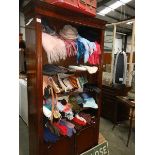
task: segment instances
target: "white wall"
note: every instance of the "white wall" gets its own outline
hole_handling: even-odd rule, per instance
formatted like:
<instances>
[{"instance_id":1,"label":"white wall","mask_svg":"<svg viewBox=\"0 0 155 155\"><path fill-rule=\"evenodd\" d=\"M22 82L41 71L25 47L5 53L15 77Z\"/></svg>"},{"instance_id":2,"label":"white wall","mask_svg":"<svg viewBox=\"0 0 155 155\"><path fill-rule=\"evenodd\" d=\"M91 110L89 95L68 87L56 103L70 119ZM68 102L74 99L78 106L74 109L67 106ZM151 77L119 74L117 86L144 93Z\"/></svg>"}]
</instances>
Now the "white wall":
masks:
<instances>
[{"instance_id":1,"label":"white wall","mask_svg":"<svg viewBox=\"0 0 155 155\"><path fill-rule=\"evenodd\" d=\"M23 40L25 40L25 27L24 29L25 25L25 21L24 14L20 12L20 19L19 23L20 29L19 27L20 33L23 33ZM21 26L22 26L22 27L21 28Z\"/></svg>"},{"instance_id":2,"label":"white wall","mask_svg":"<svg viewBox=\"0 0 155 155\"><path fill-rule=\"evenodd\" d=\"M104 44L105 50L107 48L112 50L108 52L112 52L113 44L113 32L109 31L105 31L105 37L104 41L105 39ZM122 39L121 35L116 33L115 46L115 53L119 52L118 51L119 48L121 51L122 47Z\"/></svg>"}]
</instances>

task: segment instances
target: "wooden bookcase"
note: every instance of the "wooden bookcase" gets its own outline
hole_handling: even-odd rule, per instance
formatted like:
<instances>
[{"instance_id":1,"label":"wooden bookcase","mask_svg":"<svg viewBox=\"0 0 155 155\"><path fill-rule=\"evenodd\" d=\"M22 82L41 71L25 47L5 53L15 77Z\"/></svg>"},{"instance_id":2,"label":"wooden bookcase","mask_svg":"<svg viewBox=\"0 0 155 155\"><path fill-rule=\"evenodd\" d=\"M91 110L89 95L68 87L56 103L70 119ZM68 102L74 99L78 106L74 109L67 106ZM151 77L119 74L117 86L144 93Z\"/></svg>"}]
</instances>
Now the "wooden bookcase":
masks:
<instances>
[{"instance_id":1,"label":"wooden bookcase","mask_svg":"<svg viewBox=\"0 0 155 155\"><path fill-rule=\"evenodd\" d=\"M106 22L83 14L70 11L59 8L41 1L31 1L24 9L25 19L25 23L30 23L26 25L25 33L26 31L26 53L27 71L28 103L28 108L29 130L29 155L78 155L87 150L98 144L99 128L100 112L102 100L102 91L97 97L97 103L99 107L97 111L94 125L88 126L83 128L78 132L70 138L66 137L61 137L57 143L53 144L48 144L44 142L43 137L43 97L42 82L43 78L42 73L42 66L47 63L47 59L46 54L42 47L42 30L41 21L44 17L51 24L55 26L58 32L65 24L71 24L77 28L81 27L86 29L86 35L87 33L87 28L89 29L89 33L97 33L97 40L100 44L102 53L101 57L101 61L98 72L96 74L88 76L88 80L95 83L102 89L102 79L103 63L103 59L104 47L103 49L104 41L104 34L105 26ZM76 65L75 57L72 57L60 62L59 65L68 66L69 64Z\"/></svg>"}]
</instances>

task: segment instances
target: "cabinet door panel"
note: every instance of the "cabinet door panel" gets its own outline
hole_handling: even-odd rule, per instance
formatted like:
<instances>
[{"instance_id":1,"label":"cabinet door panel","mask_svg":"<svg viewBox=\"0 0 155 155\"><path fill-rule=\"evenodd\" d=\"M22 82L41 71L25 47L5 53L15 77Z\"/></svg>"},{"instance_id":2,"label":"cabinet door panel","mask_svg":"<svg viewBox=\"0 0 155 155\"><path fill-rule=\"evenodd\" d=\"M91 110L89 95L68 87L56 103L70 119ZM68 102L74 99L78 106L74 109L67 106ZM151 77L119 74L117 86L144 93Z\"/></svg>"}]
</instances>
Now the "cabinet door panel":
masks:
<instances>
[{"instance_id":1,"label":"cabinet door panel","mask_svg":"<svg viewBox=\"0 0 155 155\"><path fill-rule=\"evenodd\" d=\"M90 127L86 129L85 129L76 135L76 144L77 142L76 146L77 152L78 155L95 146L94 145L94 144L96 140L97 139L94 139L98 137L94 136L95 129L92 125L92 127Z\"/></svg>"},{"instance_id":2,"label":"cabinet door panel","mask_svg":"<svg viewBox=\"0 0 155 155\"><path fill-rule=\"evenodd\" d=\"M74 136L70 138L68 137L62 137L57 143L53 144L50 144L46 145L45 143L45 151L44 151L46 155L75 155L74 152Z\"/></svg>"}]
</instances>

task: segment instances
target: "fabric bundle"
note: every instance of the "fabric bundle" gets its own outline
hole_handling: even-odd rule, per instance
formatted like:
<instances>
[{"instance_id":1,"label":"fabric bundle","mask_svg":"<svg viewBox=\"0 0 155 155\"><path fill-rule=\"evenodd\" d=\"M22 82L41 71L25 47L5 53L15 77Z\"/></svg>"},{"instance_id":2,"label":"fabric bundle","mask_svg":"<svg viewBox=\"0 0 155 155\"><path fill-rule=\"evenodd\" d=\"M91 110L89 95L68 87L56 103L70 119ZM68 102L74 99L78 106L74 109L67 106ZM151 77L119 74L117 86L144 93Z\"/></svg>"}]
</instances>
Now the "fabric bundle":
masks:
<instances>
[{"instance_id":1,"label":"fabric bundle","mask_svg":"<svg viewBox=\"0 0 155 155\"><path fill-rule=\"evenodd\" d=\"M89 56L88 62L91 64L95 65L100 63L99 60L101 53L100 45L96 42L95 41L96 48L93 53Z\"/></svg>"},{"instance_id":2,"label":"fabric bundle","mask_svg":"<svg viewBox=\"0 0 155 155\"><path fill-rule=\"evenodd\" d=\"M44 130L44 135L43 133L44 139L46 142L51 142L55 143L59 140L59 136L56 135L52 133L51 132L49 128L45 127Z\"/></svg>"},{"instance_id":3,"label":"fabric bundle","mask_svg":"<svg viewBox=\"0 0 155 155\"><path fill-rule=\"evenodd\" d=\"M46 33L42 32L42 44L45 51L47 53L48 63L58 62L61 59L65 60L67 56L66 47L64 41L63 41L56 36L52 36Z\"/></svg>"},{"instance_id":4,"label":"fabric bundle","mask_svg":"<svg viewBox=\"0 0 155 155\"><path fill-rule=\"evenodd\" d=\"M74 56L77 54L77 50L75 41L69 40L65 40L61 38L64 42L66 47L67 56L69 57Z\"/></svg>"},{"instance_id":5,"label":"fabric bundle","mask_svg":"<svg viewBox=\"0 0 155 155\"><path fill-rule=\"evenodd\" d=\"M78 36L78 41L83 43L85 48L84 57L84 63L87 63L90 55L96 50L98 50L96 48L96 44L94 42L90 42L90 41L86 39L81 37L82 36Z\"/></svg>"},{"instance_id":6,"label":"fabric bundle","mask_svg":"<svg viewBox=\"0 0 155 155\"><path fill-rule=\"evenodd\" d=\"M78 63L80 59L84 57L85 49L86 51L84 44L83 43L79 41L79 39L76 40L77 52L77 63Z\"/></svg>"}]
</instances>

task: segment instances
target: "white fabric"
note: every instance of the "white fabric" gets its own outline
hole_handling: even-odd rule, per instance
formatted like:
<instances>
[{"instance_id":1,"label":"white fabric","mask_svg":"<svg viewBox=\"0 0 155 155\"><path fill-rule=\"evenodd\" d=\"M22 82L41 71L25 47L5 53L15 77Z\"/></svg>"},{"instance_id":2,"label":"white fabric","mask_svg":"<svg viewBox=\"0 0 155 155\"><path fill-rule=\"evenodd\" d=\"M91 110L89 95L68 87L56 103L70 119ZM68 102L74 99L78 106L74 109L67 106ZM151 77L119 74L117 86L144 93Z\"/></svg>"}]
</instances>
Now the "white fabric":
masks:
<instances>
[{"instance_id":1,"label":"white fabric","mask_svg":"<svg viewBox=\"0 0 155 155\"><path fill-rule=\"evenodd\" d=\"M47 108L44 106L43 107L43 112L46 117L50 119L51 119L51 111Z\"/></svg>"},{"instance_id":2,"label":"white fabric","mask_svg":"<svg viewBox=\"0 0 155 155\"><path fill-rule=\"evenodd\" d=\"M79 66L70 65L69 68L82 71L86 71L87 69L85 67Z\"/></svg>"},{"instance_id":3,"label":"white fabric","mask_svg":"<svg viewBox=\"0 0 155 155\"><path fill-rule=\"evenodd\" d=\"M93 74L97 72L98 68L99 67L93 66L81 66L87 69L86 70L90 73L88 74Z\"/></svg>"},{"instance_id":4,"label":"white fabric","mask_svg":"<svg viewBox=\"0 0 155 155\"><path fill-rule=\"evenodd\" d=\"M96 109L98 108L98 106L93 98L88 98L88 100L87 98L83 104L83 107L88 107Z\"/></svg>"}]
</instances>

